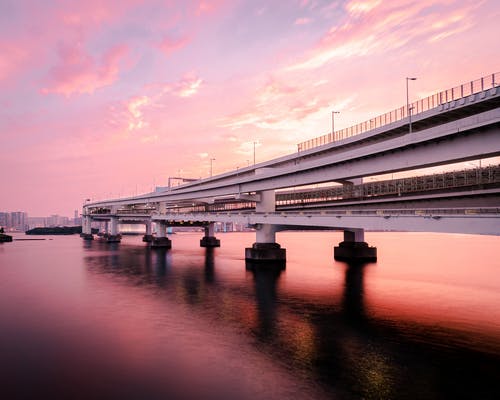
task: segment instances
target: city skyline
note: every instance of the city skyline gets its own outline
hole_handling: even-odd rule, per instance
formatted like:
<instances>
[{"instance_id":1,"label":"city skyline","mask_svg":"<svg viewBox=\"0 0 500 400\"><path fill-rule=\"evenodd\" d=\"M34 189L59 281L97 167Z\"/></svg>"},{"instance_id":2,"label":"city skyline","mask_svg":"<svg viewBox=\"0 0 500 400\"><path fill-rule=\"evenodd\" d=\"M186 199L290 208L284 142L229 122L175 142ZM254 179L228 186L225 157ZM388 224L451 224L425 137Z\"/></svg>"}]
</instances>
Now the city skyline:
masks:
<instances>
[{"instance_id":1,"label":"city skyline","mask_svg":"<svg viewBox=\"0 0 500 400\"><path fill-rule=\"evenodd\" d=\"M285 2L245 1L110 1L91 1L69 4L28 1L2 3L0 17L0 49L8 56L0 62L0 100L2 105L0 163L3 188L0 203L1 210L24 210L30 215L72 214L88 198L93 200L151 191L154 186L166 186L169 175L199 179L248 165L256 154L256 163L294 151L297 143L329 132L335 110L335 129L342 129L405 104L407 77L419 78L410 84L410 101L497 71L500 59L497 48L499 8L495 1L376 1L306 1Z\"/></svg>"}]
</instances>

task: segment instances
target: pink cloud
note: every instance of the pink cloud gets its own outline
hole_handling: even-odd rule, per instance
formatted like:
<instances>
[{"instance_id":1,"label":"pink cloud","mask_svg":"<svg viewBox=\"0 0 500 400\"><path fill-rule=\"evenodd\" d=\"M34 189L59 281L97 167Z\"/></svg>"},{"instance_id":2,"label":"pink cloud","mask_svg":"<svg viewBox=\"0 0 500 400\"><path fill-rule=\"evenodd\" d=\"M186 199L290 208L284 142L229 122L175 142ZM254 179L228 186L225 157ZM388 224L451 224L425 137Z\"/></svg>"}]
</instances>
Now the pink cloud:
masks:
<instances>
[{"instance_id":1,"label":"pink cloud","mask_svg":"<svg viewBox=\"0 0 500 400\"><path fill-rule=\"evenodd\" d=\"M186 98L191 97L198 93L204 81L193 72L185 74L178 82L172 84L168 84L164 86L164 92L172 94L176 96Z\"/></svg>"},{"instance_id":2,"label":"pink cloud","mask_svg":"<svg viewBox=\"0 0 500 400\"><path fill-rule=\"evenodd\" d=\"M299 18L295 20L294 24L297 25L306 25L312 22L312 19L303 17L304 18Z\"/></svg>"},{"instance_id":3,"label":"pink cloud","mask_svg":"<svg viewBox=\"0 0 500 400\"><path fill-rule=\"evenodd\" d=\"M14 42L6 41L2 41L0 44L0 54L2 54L2 57L0 57L0 81L6 80L18 71L19 68L28 57L28 53L24 46L19 46Z\"/></svg>"},{"instance_id":4,"label":"pink cloud","mask_svg":"<svg viewBox=\"0 0 500 400\"><path fill-rule=\"evenodd\" d=\"M415 40L430 42L438 40L471 28L477 23L473 12L480 4L471 0L467 0L454 9L451 17L443 18L443 9L450 5L450 0L443 0L439 2L428 0L414 2L409 0L396 2L383 2L379 0L355 0L345 4L346 18L343 24L332 27L312 50L300 61L289 66L286 70L298 70L317 69L334 60L367 55L400 48Z\"/></svg>"},{"instance_id":5,"label":"pink cloud","mask_svg":"<svg viewBox=\"0 0 500 400\"><path fill-rule=\"evenodd\" d=\"M75 93L91 93L100 88L112 84L118 78L120 61L124 57L128 50L127 46L121 45L115 46L106 52L100 61L97 60L83 50L81 43L74 45L63 44L59 48L59 53L60 63L51 69L48 80L48 85L42 91L42 93L56 93L68 96Z\"/></svg>"},{"instance_id":6,"label":"pink cloud","mask_svg":"<svg viewBox=\"0 0 500 400\"><path fill-rule=\"evenodd\" d=\"M180 38L174 39L169 37L165 37L159 44L158 47L162 50L164 54L169 55L175 51L176 51L182 48L188 44L190 40L189 36L185 36Z\"/></svg>"},{"instance_id":7,"label":"pink cloud","mask_svg":"<svg viewBox=\"0 0 500 400\"><path fill-rule=\"evenodd\" d=\"M198 16L205 14L206 14L212 13L221 7L225 2L225 0L202 0L197 3L195 14Z\"/></svg>"}]
</instances>

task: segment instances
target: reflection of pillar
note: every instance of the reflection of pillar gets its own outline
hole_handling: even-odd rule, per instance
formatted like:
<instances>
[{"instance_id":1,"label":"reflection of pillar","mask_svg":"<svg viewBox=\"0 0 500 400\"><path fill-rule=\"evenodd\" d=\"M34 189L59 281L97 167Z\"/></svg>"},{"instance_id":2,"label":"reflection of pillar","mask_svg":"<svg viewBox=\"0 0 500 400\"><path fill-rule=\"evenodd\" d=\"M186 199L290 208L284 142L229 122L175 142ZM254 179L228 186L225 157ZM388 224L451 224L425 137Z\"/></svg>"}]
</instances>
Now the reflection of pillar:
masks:
<instances>
[{"instance_id":1,"label":"reflection of pillar","mask_svg":"<svg viewBox=\"0 0 500 400\"><path fill-rule=\"evenodd\" d=\"M257 335L262 339L276 340L276 290L278 281L283 268L283 263L269 263L264 266L254 265L249 268L253 273L257 305L258 319Z\"/></svg>"},{"instance_id":2,"label":"reflection of pillar","mask_svg":"<svg viewBox=\"0 0 500 400\"><path fill-rule=\"evenodd\" d=\"M80 236L85 240L93 240L93 237L91 229L91 217L87 215L86 215L82 217L82 232Z\"/></svg>"},{"instance_id":3,"label":"reflection of pillar","mask_svg":"<svg viewBox=\"0 0 500 400\"><path fill-rule=\"evenodd\" d=\"M152 223L150 219L149 219L145 221L145 234L143 237L143 242L151 242L153 238L152 233Z\"/></svg>"},{"instance_id":4,"label":"reflection of pillar","mask_svg":"<svg viewBox=\"0 0 500 400\"><path fill-rule=\"evenodd\" d=\"M276 242L275 238L276 226L269 224L259 224L256 228L256 241L251 248L245 248L245 260L253 262L257 262L280 261L285 262L286 258L286 250L281 248L281 246ZM258 213L275 212L275 194L274 190L268 190L266 191L258 192L257 194L260 198L256 205L256 212Z\"/></svg>"},{"instance_id":5,"label":"reflection of pillar","mask_svg":"<svg viewBox=\"0 0 500 400\"><path fill-rule=\"evenodd\" d=\"M154 248L171 248L171 241L166 236L166 228L167 226L166 221L155 221L156 225L156 237L154 237L151 243L151 247Z\"/></svg>"},{"instance_id":6,"label":"reflection of pillar","mask_svg":"<svg viewBox=\"0 0 500 400\"><path fill-rule=\"evenodd\" d=\"M109 223L109 232L106 236L108 244L109 243L115 243L120 242L121 238L121 235L119 234L118 225L118 221L119 223L118 217L111 217Z\"/></svg>"},{"instance_id":7,"label":"reflection of pillar","mask_svg":"<svg viewBox=\"0 0 500 400\"><path fill-rule=\"evenodd\" d=\"M345 285L342 306L344 314L349 321L349 322L358 324L361 323L366 323L366 317L363 296L363 286L364 264L356 264L348 264L345 273Z\"/></svg>"},{"instance_id":8,"label":"reflection of pillar","mask_svg":"<svg viewBox=\"0 0 500 400\"><path fill-rule=\"evenodd\" d=\"M377 257L377 251L376 247L369 247L367 243L364 240L364 229L350 229L348 230L344 230L344 241L338 244L339 246L334 247L334 257L336 260L356 262L361 262L376 261Z\"/></svg>"},{"instance_id":9,"label":"reflection of pillar","mask_svg":"<svg viewBox=\"0 0 500 400\"><path fill-rule=\"evenodd\" d=\"M214 267L215 263L214 256L214 252L213 248L208 248L206 249L205 258L205 270L204 268L205 276L205 281L209 283L213 283L215 280L215 272Z\"/></svg>"},{"instance_id":10,"label":"reflection of pillar","mask_svg":"<svg viewBox=\"0 0 500 400\"><path fill-rule=\"evenodd\" d=\"M205 233L204 237L200 240L200 246L203 247L220 247L220 240L218 239L214 236L215 228L215 223L211 222L209 224L205 226L204 231L205 229Z\"/></svg>"}]
</instances>

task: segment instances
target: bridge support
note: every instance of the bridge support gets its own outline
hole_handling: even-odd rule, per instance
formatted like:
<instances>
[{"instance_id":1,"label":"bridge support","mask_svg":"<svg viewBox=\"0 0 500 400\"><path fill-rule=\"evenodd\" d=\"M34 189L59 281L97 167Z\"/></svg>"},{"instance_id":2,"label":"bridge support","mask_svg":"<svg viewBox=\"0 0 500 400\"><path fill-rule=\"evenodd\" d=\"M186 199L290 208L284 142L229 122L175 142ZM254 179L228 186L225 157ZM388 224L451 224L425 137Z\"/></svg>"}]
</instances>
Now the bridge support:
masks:
<instances>
[{"instance_id":1,"label":"bridge support","mask_svg":"<svg viewBox=\"0 0 500 400\"><path fill-rule=\"evenodd\" d=\"M92 240L94 239L92 234L91 225L91 217L89 216L84 216L82 220L82 232L80 236L85 240Z\"/></svg>"},{"instance_id":2,"label":"bridge support","mask_svg":"<svg viewBox=\"0 0 500 400\"><path fill-rule=\"evenodd\" d=\"M119 243L121 240L121 235L119 234L118 227L118 217L111 217L111 218L108 225L107 223L107 228L109 225L109 232L106 236L106 241L109 243Z\"/></svg>"},{"instance_id":3,"label":"bridge support","mask_svg":"<svg viewBox=\"0 0 500 400\"><path fill-rule=\"evenodd\" d=\"M145 234L142 239L142 241L148 243L152 242L153 238L152 233L152 224L151 220L147 220L146 222L145 220L145 226L146 230Z\"/></svg>"},{"instance_id":4,"label":"bridge support","mask_svg":"<svg viewBox=\"0 0 500 400\"><path fill-rule=\"evenodd\" d=\"M215 237L214 235L215 227L215 223L212 222L205 226L205 235L200 241L200 246L203 247L220 247L220 240Z\"/></svg>"},{"instance_id":5,"label":"bridge support","mask_svg":"<svg viewBox=\"0 0 500 400\"><path fill-rule=\"evenodd\" d=\"M256 228L256 242L249 248L245 248L245 260L248 262L260 262L286 263L286 249L283 249L275 240L276 226L271 224L259 224ZM260 201L256 202L256 212L275 212L275 192L272 190L268 190L257 193L260 197Z\"/></svg>"},{"instance_id":6,"label":"bridge support","mask_svg":"<svg viewBox=\"0 0 500 400\"><path fill-rule=\"evenodd\" d=\"M353 262L373 262L377 260L377 251L376 247L370 247L364 240L364 229L353 229L351 230L344 230L344 241L340 242L339 245L334 247L334 256L335 260Z\"/></svg>"},{"instance_id":7,"label":"bridge support","mask_svg":"<svg viewBox=\"0 0 500 400\"><path fill-rule=\"evenodd\" d=\"M156 221L156 228L157 232L156 237L153 237L153 239L151 243L151 248L166 248L170 249L171 247L171 240L166 237L166 222L164 221Z\"/></svg>"}]
</instances>

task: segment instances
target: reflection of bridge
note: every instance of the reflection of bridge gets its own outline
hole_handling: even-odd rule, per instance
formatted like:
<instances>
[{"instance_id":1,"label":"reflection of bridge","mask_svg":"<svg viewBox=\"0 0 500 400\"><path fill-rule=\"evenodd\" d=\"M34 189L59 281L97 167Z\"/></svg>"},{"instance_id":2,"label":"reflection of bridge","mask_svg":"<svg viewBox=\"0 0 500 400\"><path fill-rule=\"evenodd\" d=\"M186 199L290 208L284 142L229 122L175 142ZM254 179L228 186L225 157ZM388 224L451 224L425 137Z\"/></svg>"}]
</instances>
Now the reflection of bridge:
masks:
<instances>
[{"instance_id":1,"label":"reflection of bridge","mask_svg":"<svg viewBox=\"0 0 500 400\"><path fill-rule=\"evenodd\" d=\"M500 91L498 84L500 76L496 74L442 93L414 103L416 114L412 115L412 131L408 129L407 114L395 112L374 119L375 123L342 131L299 145L299 152L249 167L139 196L84 204L84 238L91 239L90 228L92 220L109 220L108 241L119 241L118 223L146 223L146 241L151 241L152 247L171 247L170 241L166 236L166 226L182 224L204 226L206 231L200 245L207 247L220 246L220 241L214 237L214 222L236 222L256 228L256 243L245 251L246 260L285 260L285 251L275 241L276 231L294 229L336 229L344 231L344 240L334 251L338 259L376 259L376 250L364 243L364 230L398 230L500 234L499 167L490 167L433 175L366 183L367 177L490 157L500 155ZM326 183L330 186L312 189L293 189L298 187ZM157 237L152 237L151 222L156 223Z\"/></svg>"}]
</instances>

